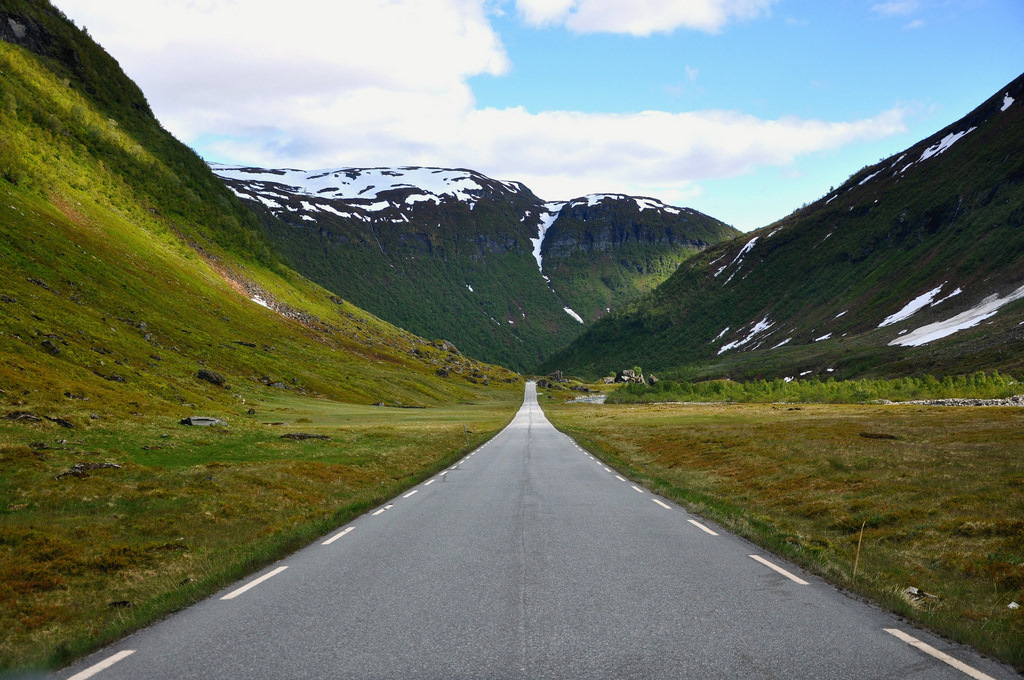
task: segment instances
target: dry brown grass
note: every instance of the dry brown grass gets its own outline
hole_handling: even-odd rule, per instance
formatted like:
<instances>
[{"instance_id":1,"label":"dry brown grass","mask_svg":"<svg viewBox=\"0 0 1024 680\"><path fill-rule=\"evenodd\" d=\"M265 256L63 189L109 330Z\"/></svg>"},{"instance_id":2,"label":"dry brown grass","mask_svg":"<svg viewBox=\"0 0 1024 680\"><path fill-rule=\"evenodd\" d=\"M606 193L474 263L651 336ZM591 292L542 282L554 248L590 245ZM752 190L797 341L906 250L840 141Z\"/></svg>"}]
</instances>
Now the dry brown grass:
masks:
<instances>
[{"instance_id":1,"label":"dry brown grass","mask_svg":"<svg viewBox=\"0 0 1024 680\"><path fill-rule=\"evenodd\" d=\"M1024 415L1019 409L810 405L682 405L604 406L550 403L546 408L552 421L604 459L690 508L798 562L843 587L865 594L891 609L1024 669L1024 613L1006 608L1010 602L1024 603ZM938 600L912 601L901 594L910 585L939 596ZM864 539L856 583L851 578L860 526L864 526ZM891 435L895 440L861 435Z\"/></svg>"}]
</instances>

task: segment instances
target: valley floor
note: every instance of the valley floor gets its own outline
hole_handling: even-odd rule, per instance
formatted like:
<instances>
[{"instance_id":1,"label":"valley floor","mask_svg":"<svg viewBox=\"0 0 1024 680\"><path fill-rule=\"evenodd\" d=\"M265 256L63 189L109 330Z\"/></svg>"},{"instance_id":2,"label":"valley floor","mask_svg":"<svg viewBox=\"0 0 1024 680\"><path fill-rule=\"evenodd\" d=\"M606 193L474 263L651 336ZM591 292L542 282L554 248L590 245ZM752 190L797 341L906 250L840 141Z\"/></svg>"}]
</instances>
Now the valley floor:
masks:
<instances>
[{"instance_id":1,"label":"valley floor","mask_svg":"<svg viewBox=\"0 0 1024 680\"><path fill-rule=\"evenodd\" d=\"M549 420L612 466L659 493L779 553L847 589L868 596L890 610L1024 669L1024 610L1007 607L1013 602L1024 603L1024 438L1021 409L908 406L727 404L715 405L600 405L550 400L543 401ZM929 595L908 595L910 586Z\"/></svg>"},{"instance_id":2,"label":"valley floor","mask_svg":"<svg viewBox=\"0 0 1024 680\"><path fill-rule=\"evenodd\" d=\"M170 416L133 417L117 422L102 420L69 431L51 422L0 421L0 582L0 669L56 666L198 600L382 502L436 472L497 432L512 418L523 399L520 389L480 390L475 402L425 409L407 409L351 405L282 392L251 403L257 414L229 418L228 427L186 427ZM290 439L281 435L325 435L331 439Z\"/></svg>"}]
</instances>

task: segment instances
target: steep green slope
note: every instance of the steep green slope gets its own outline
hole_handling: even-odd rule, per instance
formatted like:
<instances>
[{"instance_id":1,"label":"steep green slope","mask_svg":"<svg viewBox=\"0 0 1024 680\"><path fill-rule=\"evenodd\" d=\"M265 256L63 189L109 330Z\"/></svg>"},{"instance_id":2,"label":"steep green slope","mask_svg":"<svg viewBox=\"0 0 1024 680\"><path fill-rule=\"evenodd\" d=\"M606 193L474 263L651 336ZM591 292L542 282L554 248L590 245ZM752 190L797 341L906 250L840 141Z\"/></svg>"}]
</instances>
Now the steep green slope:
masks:
<instances>
[{"instance_id":1,"label":"steep green slope","mask_svg":"<svg viewBox=\"0 0 1024 680\"><path fill-rule=\"evenodd\" d=\"M522 370L533 365L574 338L580 325L566 314L542 278L531 255L530 239L537 229L521 219L540 202L526 187L511 187L468 171L453 171L482 187L472 201L443 194L436 201L418 199L418 190L407 187L372 194L374 201L333 200L321 194L314 199L287 183L303 180L280 177L280 183L228 182L239 196L248 197L252 210L261 217L268 237L297 270L330 290L392 322L419 334L451 339L465 354ZM364 172L350 169L352 176Z\"/></svg>"},{"instance_id":2,"label":"steep green slope","mask_svg":"<svg viewBox=\"0 0 1024 680\"><path fill-rule=\"evenodd\" d=\"M671 276L683 261L710 246L739 235L739 231L713 218L688 208L674 208L654 199L615 195L595 195L568 202L559 209L557 218L545 234L541 250L544 272L552 286L571 308L589 322L635 301Z\"/></svg>"},{"instance_id":3,"label":"steep green slope","mask_svg":"<svg viewBox=\"0 0 1024 680\"><path fill-rule=\"evenodd\" d=\"M0 376L3 401L26 410L59 405L62 413L117 413L167 408L185 414L196 409L237 408L244 396L270 384L355 402L388 401L431 403L465 398L484 375L515 381L507 372L477 364L372 317L283 267L265 241L259 223L217 180L202 161L158 125L140 92L107 54L47 3L5 1L0 19L6 42L0 42L0 197L0 261L5 278L0 283ZM196 379L202 368L226 375L231 390ZM435 374L442 367L455 377L444 379Z\"/></svg>"},{"instance_id":4,"label":"steep green slope","mask_svg":"<svg viewBox=\"0 0 1024 680\"><path fill-rule=\"evenodd\" d=\"M262 218L268 237L301 273L347 299L415 333L451 338L467 354L520 369L529 369L576 337L589 321L660 283L688 256L737 232L709 217L649 200L622 196L593 196L564 203L544 203L520 183L498 181L469 170L419 167L347 168L310 172L213 165L213 170ZM589 310L580 318L574 308L578 304Z\"/></svg>"},{"instance_id":5,"label":"steep green slope","mask_svg":"<svg viewBox=\"0 0 1024 680\"><path fill-rule=\"evenodd\" d=\"M669 280L630 311L603 319L568 349L546 362L545 370L556 368L594 375L633 365L690 376L775 377L809 375L840 377L1024 369L1024 332L1021 327L1024 272L1024 77L1015 80L963 119L899 154L859 171L835 191L777 223L704 252L684 264Z\"/></svg>"}]
</instances>

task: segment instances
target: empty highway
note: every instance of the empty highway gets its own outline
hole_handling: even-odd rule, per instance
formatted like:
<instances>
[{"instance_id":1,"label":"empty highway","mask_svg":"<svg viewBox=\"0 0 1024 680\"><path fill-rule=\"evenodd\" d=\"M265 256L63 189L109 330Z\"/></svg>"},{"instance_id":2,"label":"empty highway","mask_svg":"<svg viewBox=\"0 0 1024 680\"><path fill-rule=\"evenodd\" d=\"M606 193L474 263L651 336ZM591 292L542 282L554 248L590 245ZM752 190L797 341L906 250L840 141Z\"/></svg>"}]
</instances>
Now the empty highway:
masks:
<instances>
[{"instance_id":1,"label":"empty highway","mask_svg":"<svg viewBox=\"0 0 1024 680\"><path fill-rule=\"evenodd\" d=\"M535 386L529 383L523 407L505 431L448 470L243 581L54 675L58 678L139 679L490 678L840 679L959 680L965 678L1021 678L1007 667L917 629L871 605L852 598L795 567L617 475L552 427L537 404Z\"/></svg>"}]
</instances>

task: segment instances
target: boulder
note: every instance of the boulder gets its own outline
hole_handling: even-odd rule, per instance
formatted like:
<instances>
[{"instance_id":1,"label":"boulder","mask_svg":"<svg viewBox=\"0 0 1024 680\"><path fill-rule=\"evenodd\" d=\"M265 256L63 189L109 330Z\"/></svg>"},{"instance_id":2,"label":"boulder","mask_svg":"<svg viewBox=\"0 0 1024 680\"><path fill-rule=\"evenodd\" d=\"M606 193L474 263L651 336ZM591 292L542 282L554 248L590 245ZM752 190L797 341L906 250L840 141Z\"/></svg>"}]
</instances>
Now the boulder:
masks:
<instances>
[{"instance_id":1,"label":"boulder","mask_svg":"<svg viewBox=\"0 0 1024 680\"><path fill-rule=\"evenodd\" d=\"M224 386L226 382L224 376L216 372L205 369L200 369L196 375L198 379L205 381L217 386Z\"/></svg>"},{"instance_id":2,"label":"boulder","mask_svg":"<svg viewBox=\"0 0 1024 680\"><path fill-rule=\"evenodd\" d=\"M41 422L43 419L34 413L22 411L16 411L8 413L5 417L8 420L30 422Z\"/></svg>"},{"instance_id":3,"label":"boulder","mask_svg":"<svg viewBox=\"0 0 1024 680\"><path fill-rule=\"evenodd\" d=\"M58 417L44 416L45 419L67 429L72 429L76 426L68 420Z\"/></svg>"},{"instance_id":4,"label":"boulder","mask_svg":"<svg viewBox=\"0 0 1024 680\"><path fill-rule=\"evenodd\" d=\"M56 479L60 479L64 477L71 476L82 478L89 476L88 471L102 469L121 469L121 466L113 463L77 463L61 474L57 475Z\"/></svg>"},{"instance_id":5,"label":"boulder","mask_svg":"<svg viewBox=\"0 0 1024 680\"><path fill-rule=\"evenodd\" d=\"M457 349L455 345L449 341L445 340L435 340L433 343L435 347L448 352L459 355L460 353Z\"/></svg>"},{"instance_id":6,"label":"boulder","mask_svg":"<svg viewBox=\"0 0 1024 680\"><path fill-rule=\"evenodd\" d=\"M203 427L216 426L222 427L227 426L227 422L221 419L212 417L191 416L181 420L179 424L189 426L199 426Z\"/></svg>"}]
</instances>

